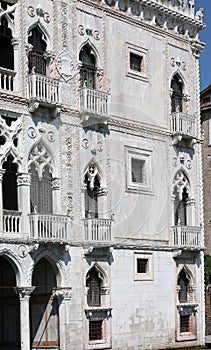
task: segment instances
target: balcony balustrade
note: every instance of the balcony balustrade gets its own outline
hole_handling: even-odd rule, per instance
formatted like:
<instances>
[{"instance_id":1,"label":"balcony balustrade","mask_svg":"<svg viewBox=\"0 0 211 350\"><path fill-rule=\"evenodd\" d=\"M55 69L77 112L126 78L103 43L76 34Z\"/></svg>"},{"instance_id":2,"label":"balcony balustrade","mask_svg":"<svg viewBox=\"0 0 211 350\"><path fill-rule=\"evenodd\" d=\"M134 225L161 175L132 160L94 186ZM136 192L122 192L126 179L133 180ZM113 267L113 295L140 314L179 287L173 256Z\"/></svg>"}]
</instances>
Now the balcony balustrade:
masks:
<instances>
[{"instance_id":1,"label":"balcony balustrade","mask_svg":"<svg viewBox=\"0 0 211 350\"><path fill-rule=\"evenodd\" d=\"M28 87L29 99L33 101L37 101L40 105L46 106L53 107L60 104L61 100L60 95L61 97L60 88L60 83L58 80L48 77L40 75L35 73L31 73L29 76ZM31 109L34 108L31 105Z\"/></svg>"},{"instance_id":2,"label":"balcony balustrade","mask_svg":"<svg viewBox=\"0 0 211 350\"><path fill-rule=\"evenodd\" d=\"M3 210L3 231L4 233L19 234L21 230L21 212L17 211L7 210Z\"/></svg>"},{"instance_id":3,"label":"balcony balustrade","mask_svg":"<svg viewBox=\"0 0 211 350\"><path fill-rule=\"evenodd\" d=\"M12 92L13 90L14 92L14 88L15 78L16 72L12 70L0 67L0 89Z\"/></svg>"},{"instance_id":4,"label":"balcony balustrade","mask_svg":"<svg viewBox=\"0 0 211 350\"><path fill-rule=\"evenodd\" d=\"M111 226L112 220L110 219L101 219L97 218L95 219L87 218L89 219L84 219L84 237L85 241L92 242L102 242L100 243L106 242L110 242L112 241L111 230Z\"/></svg>"},{"instance_id":5,"label":"balcony balustrade","mask_svg":"<svg viewBox=\"0 0 211 350\"><path fill-rule=\"evenodd\" d=\"M171 116L171 129L173 136L173 140L174 138L173 144L176 144L183 139L190 140L194 144L197 136L196 127L196 120L195 116L186 114L187 113L179 112L173 112Z\"/></svg>"},{"instance_id":6,"label":"balcony balustrade","mask_svg":"<svg viewBox=\"0 0 211 350\"><path fill-rule=\"evenodd\" d=\"M66 240L69 238L70 228L69 223L69 219L67 216L59 215L50 215L34 214L30 214L29 216L30 230L30 236L31 238L35 238L47 240Z\"/></svg>"},{"instance_id":7,"label":"balcony balustrade","mask_svg":"<svg viewBox=\"0 0 211 350\"><path fill-rule=\"evenodd\" d=\"M200 247L201 245L201 229L200 227L192 226L174 226L173 229L173 235L174 245L178 246L187 247L194 247L192 248Z\"/></svg>"},{"instance_id":8,"label":"balcony balustrade","mask_svg":"<svg viewBox=\"0 0 211 350\"><path fill-rule=\"evenodd\" d=\"M109 93L105 92L99 91L85 87L83 87L80 91L80 110L82 118L83 121L87 121L90 117L93 118L97 119L101 122L105 123L107 120L109 116L108 103L109 105Z\"/></svg>"}]
</instances>

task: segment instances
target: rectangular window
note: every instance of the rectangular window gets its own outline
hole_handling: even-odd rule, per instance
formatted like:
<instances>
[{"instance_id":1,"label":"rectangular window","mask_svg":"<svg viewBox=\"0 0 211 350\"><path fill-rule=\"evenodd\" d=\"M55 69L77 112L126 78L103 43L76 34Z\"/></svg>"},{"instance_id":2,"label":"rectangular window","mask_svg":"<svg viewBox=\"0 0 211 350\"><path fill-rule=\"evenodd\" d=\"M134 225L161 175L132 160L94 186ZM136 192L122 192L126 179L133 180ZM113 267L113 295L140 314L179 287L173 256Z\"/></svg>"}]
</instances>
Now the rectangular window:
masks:
<instances>
[{"instance_id":1,"label":"rectangular window","mask_svg":"<svg viewBox=\"0 0 211 350\"><path fill-rule=\"evenodd\" d=\"M145 259L137 258L137 273L147 273L148 271L148 259Z\"/></svg>"},{"instance_id":2,"label":"rectangular window","mask_svg":"<svg viewBox=\"0 0 211 350\"><path fill-rule=\"evenodd\" d=\"M102 340L103 338L103 320L90 320L89 323L89 340L92 341Z\"/></svg>"},{"instance_id":3,"label":"rectangular window","mask_svg":"<svg viewBox=\"0 0 211 350\"><path fill-rule=\"evenodd\" d=\"M130 52L130 69L135 71L140 72L142 71L142 65L143 57L136 54L132 52Z\"/></svg>"},{"instance_id":4,"label":"rectangular window","mask_svg":"<svg viewBox=\"0 0 211 350\"><path fill-rule=\"evenodd\" d=\"M147 49L130 43L126 43L126 76L145 82L148 82L147 76L148 64L148 51Z\"/></svg>"},{"instance_id":5,"label":"rectangular window","mask_svg":"<svg viewBox=\"0 0 211 350\"><path fill-rule=\"evenodd\" d=\"M127 190L131 191L131 192L135 191L136 192L138 191L143 192L152 193L152 185L151 162L151 151L142 150L130 147L131 148L127 147L126 150L126 154L127 160L126 158L127 165L126 170Z\"/></svg>"},{"instance_id":6,"label":"rectangular window","mask_svg":"<svg viewBox=\"0 0 211 350\"><path fill-rule=\"evenodd\" d=\"M191 315L180 315L180 333L190 333L192 332L191 321Z\"/></svg>"},{"instance_id":7,"label":"rectangular window","mask_svg":"<svg viewBox=\"0 0 211 350\"><path fill-rule=\"evenodd\" d=\"M152 253L144 252L135 252L134 255L134 266L135 264L134 271L134 280L153 280L153 255Z\"/></svg>"}]
</instances>

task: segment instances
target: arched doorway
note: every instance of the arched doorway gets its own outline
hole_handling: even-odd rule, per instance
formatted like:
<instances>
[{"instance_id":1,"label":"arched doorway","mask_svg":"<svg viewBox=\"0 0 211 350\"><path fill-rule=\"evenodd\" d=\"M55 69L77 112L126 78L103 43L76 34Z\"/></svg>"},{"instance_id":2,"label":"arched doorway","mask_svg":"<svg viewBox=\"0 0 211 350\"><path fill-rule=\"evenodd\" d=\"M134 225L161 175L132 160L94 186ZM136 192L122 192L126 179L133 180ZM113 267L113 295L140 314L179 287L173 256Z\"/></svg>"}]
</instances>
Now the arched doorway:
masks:
<instances>
[{"instance_id":1,"label":"arched doorway","mask_svg":"<svg viewBox=\"0 0 211 350\"><path fill-rule=\"evenodd\" d=\"M57 299L53 297L53 291L56 286L56 275L54 270L52 266L47 259L43 258L36 264L33 274L32 280L32 284L35 288L35 289L31 296L30 301L30 317L31 343L32 349L37 349L52 346L56 347L59 346L59 325L58 308L58 304Z\"/></svg>"},{"instance_id":2,"label":"arched doorway","mask_svg":"<svg viewBox=\"0 0 211 350\"><path fill-rule=\"evenodd\" d=\"M16 286L16 277L13 269L11 265L7 259L3 257L0 257L0 349L5 350L20 350L20 307L19 298L14 289Z\"/></svg>"}]
</instances>

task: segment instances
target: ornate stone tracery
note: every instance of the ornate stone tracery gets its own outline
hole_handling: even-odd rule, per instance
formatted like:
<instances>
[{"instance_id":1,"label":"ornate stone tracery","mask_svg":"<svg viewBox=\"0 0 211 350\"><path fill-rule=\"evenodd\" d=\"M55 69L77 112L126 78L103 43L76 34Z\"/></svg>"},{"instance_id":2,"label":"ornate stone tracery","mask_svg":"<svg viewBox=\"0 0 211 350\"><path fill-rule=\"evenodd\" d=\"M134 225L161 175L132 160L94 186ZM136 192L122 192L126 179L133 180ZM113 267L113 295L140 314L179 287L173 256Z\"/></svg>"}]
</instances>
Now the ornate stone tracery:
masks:
<instances>
[{"instance_id":1,"label":"ornate stone tracery","mask_svg":"<svg viewBox=\"0 0 211 350\"><path fill-rule=\"evenodd\" d=\"M45 167L48 166L48 167L51 173L53 170L53 162L52 158L50 154L42 142L40 142L34 146L29 155L28 164L29 169L33 163L38 173L39 178L42 178Z\"/></svg>"},{"instance_id":2,"label":"ornate stone tracery","mask_svg":"<svg viewBox=\"0 0 211 350\"><path fill-rule=\"evenodd\" d=\"M182 200L182 197L184 189L186 189L187 194L190 194L190 185L189 181L187 177L181 169L175 176L173 184L174 186L174 190L178 193L179 197L179 200Z\"/></svg>"}]
</instances>

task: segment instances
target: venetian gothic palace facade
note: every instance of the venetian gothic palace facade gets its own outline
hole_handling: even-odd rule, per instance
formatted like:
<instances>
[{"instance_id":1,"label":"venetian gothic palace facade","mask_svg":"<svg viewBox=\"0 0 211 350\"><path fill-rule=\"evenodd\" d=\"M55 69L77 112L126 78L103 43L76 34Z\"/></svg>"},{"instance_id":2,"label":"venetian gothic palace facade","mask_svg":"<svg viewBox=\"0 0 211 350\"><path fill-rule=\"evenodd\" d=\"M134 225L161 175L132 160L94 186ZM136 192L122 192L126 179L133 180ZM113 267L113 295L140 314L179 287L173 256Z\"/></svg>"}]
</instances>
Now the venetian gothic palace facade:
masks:
<instances>
[{"instance_id":1,"label":"venetian gothic palace facade","mask_svg":"<svg viewBox=\"0 0 211 350\"><path fill-rule=\"evenodd\" d=\"M193 0L8 0L0 2L0 350L72 350L107 349L122 350L178 348L184 346L191 348L204 343L203 236L200 109L199 96L199 55L204 46L197 37L203 26L203 9L196 11Z\"/></svg>"}]
</instances>

